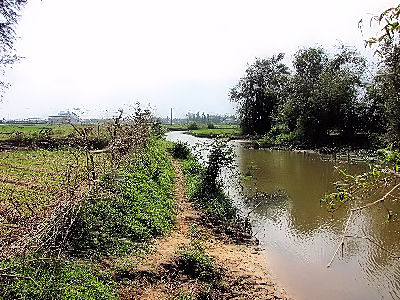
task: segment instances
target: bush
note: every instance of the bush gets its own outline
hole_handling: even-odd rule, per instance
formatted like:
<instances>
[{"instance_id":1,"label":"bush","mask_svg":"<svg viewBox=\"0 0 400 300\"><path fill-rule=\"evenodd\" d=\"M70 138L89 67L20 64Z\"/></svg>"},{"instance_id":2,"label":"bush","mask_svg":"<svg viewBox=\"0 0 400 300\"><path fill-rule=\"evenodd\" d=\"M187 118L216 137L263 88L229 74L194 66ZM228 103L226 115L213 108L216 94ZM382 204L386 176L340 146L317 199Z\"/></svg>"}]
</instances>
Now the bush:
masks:
<instances>
[{"instance_id":1,"label":"bush","mask_svg":"<svg viewBox=\"0 0 400 300\"><path fill-rule=\"evenodd\" d=\"M215 129L215 125L212 123L208 123L207 126L208 129Z\"/></svg>"},{"instance_id":2,"label":"bush","mask_svg":"<svg viewBox=\"0 0 400 300\"><path fill-rule=\"evenodd\" d=\"M187 159L189 156L191 152L189 147L187 143L181 142L176 142L172 148L172 154L174 158L179 159Z\"/></svg>"},{"instance_id":3,"label":"bush","mask_svg":"<svg viewBox=\"0 0 400 300\"><path fill-rule=\"evenodd\" d=\"M197 123L195 122L193 122L188 125L188 130L195 130L199 129L199 127Z\"/></svg>"},{"instance_id":4,"label":"bush","mask_svg":"<svg viewBox=\"0 0 400 300\"><path fill-rule=\"evenodd\" d=\"M214 140L210 147L207 166L203 169L193 158L183 163L182 165L187 184L187 192L189 197L195 202L198 207L207 213L207 215L216 221L223 221L232 220L236 214L236 210L233 205L232 200L224 193L219 177L222 168L230 166L233 162L234 156L233 149L227 145L227 143L221 140Z\"/></svg>"}]
</instances>

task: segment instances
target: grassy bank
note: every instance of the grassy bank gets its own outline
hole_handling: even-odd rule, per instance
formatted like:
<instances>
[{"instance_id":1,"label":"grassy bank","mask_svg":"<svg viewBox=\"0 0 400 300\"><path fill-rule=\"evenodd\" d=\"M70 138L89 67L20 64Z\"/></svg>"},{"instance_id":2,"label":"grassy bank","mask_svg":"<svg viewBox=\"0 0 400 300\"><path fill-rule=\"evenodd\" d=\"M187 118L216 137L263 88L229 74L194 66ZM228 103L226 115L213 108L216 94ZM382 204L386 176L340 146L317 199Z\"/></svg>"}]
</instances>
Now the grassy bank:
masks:
<instances>
[{"instance_id":1,"label":"grassy bank","mask_svg":"<svg viewBox=\"0 0 400 300\"><path fill-rule=\"evenodd\" d=\"M221 126L216 126L216 128L202 128L194 130L190 130L186 132L190 134L197 137L214 138L216 137L233 138L239 137L241 134L241 129L236 126L229 127Z\"/></svg>"},{"instance_id":2,"label":"grassy bank","mask_svg":"<svg viewBox=\"0 0 400 300\"><path fill-rule=\"evenodd\" d=\"M45 251L4 259L0 263L0 299L117 299L116 288L120 282L114 280L116 270L112 267L106 267L101 263L104 259L121 262L125 254L133 257L143 254L143 250L152 238L168 233L174 225L176 209L173 197L174 174L170 160L167 155L165 141L154 139L147 141L145 146L127 159L120 167L98 177L99 181L89 194L83 195L74 208L60 212L52 224L47 224L48 230L41 238L38 246ZM40 174L49 169L55 175L49 179L39 176L36 184L53 185L57 188L61 180L56 175L64 170L53 163L66 156L63 152L38 150L38 152L14 153L1 153L8 156L7 164L13 164L16 174L4 171L7 176L14 176L18 179L37 171L40 164ZM35 208L31 213L36 215L41 211L40 207L49 204L42 199L34 196L34 190L31 196L25 196L25 201ZM3 207L9 207L10 203L3 203ZM20 227L17 222L11 226ZM27 159L17 159L18 155ZM14 165L21 160L21 165ZM19 221L11 219L7 222ZM32 185L26 187L32 190ZM42 205L35 205L36 201Z\"/></svg>"},{"instance_id":3,"label":"grassy bank","mask_svg":"<svg viewBox=\"0 0 400 300\"><path fill-rule=\"evenodd\" d=\"M101 182L101 188L99 192L87 200L79 215L70 241L72 250L87 255L115 255L128 252L134 249L138 242L145 242L154 237L167 233L173 226L175 211L175 207L172 196L174 175L171 163L166 153L163 141L154 140L114 173L104 176Z\"/></svg>"},{"instance_id":4,"label":"grassy bank","mask_svg":"<svg viewBox=\"0 0 400 300\"><path fill-rule=\"evenodd\" d=\"M209 124L191 123L186 124L182 124L166 125L167 130L172 131L184 131L187 133L197 137L213 138L218 137L233 138L241 136L241 130L238 125L222 124Z\"/></svg>"},{"instance_id":5,"label":"grassy bank","mask_svg":"<svg viewBox=\"0 0 400 300\"><path fill-rule=\"evenodd\" d=\"M231 199L225 193L221 182L219 176L221 169L231 164L233 159L233 152L228 146L219 140L215 140L211 146L207 164L205 166L200 164L194 156L187 150L187 154L176 156L180 161L183 173L185 177L186 185L186 191L189 199L194 202L199 209L206 213L208 217L216 222L233 222L236 216L236 210ZM179 143L174 146L176 148L188 147L181 143Z\"/></svg>"}]
</instances>

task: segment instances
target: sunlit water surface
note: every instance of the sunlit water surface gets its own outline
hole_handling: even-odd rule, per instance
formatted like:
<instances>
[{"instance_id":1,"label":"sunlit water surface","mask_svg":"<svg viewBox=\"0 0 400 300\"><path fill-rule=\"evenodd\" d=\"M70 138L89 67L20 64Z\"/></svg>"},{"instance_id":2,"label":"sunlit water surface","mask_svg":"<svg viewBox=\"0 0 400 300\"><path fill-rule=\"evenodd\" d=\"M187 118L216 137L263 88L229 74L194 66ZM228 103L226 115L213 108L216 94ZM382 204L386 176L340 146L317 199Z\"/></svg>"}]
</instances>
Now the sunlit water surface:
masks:
<instances>
[{"instance_id":1,"label":"sunlit water surface","mask_svg":"<svg viewBox=\"0 0 400 300\"><path fill-rule=\"evenodd\" d=\"M250 212L254 232L260 241L262 247L266 249L271 270L281 284L295 299L400 299L400 264L399 260L367 240L358 240L350 239L346 241L343 254L338 255L330 269L326 267L340 241L349 208L342 209L331 216L320 204L320 198L332 189L332 185L339 177L334 167L339 164L314 153L304 153L285 151L276 151L248 149L237 142L232 142L237 154L237 168L243 174L248 173L252 175L242 182L244 196L237 192L239 176L227 176L236 182L230 182L228 191L244 214ZM385 223L386 209L380 205L361 212L355 219L348 230L350 234L372 237L376 241L394 253L400 254L399 238L400 222ZM192 145L206 142L208 139L200 139L178 132L171 132L166 135L169 140L186 142ZM356 173L366 170L366 164L342 164L341 167Z\"/></svg>"}]
</instances>

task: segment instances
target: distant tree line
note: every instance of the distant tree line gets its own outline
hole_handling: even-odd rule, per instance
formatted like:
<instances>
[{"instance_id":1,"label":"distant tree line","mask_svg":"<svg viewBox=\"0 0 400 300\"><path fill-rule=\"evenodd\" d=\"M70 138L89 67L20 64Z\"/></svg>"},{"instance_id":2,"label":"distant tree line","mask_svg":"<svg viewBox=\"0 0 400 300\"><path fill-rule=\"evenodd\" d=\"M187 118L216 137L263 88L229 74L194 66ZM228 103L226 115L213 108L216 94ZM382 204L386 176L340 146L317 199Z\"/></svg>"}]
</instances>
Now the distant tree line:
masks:
<instances>
[{"instance_id":1,"label":"distant tree line","mask_svg":"<svg viewBox=\"0 0 400 300\"><path fill-rule=\"evenodd\" d=\"M366 59L350 47L341 46L333 53L329 53L324 49L318 47L301 49L295 53L292 62L292 69L282 62L285 55L281 53L268 58L258 58L246 69L245 74L231 90L229 94L230 100L237 105L237 115L244 134L257 135L264 135L272 142L298 143L308 145L319 145L332 143L349 144L362 141L382 143L390 143L399 148L400 143L400 82L399 15L399 7L385 11L377 21L386 20L383 36L366 41L368 45L378 44L378 51L382 61L371 77L371 70L367 70Z\"/></svg>"},{"instance_id":2,"label":"distant tree line","mask_svg":"<svg viewBox=\"0 0 400 300\"><path fill-rule=\"evenodd\" d=\"M204 112L200 113L201 112L194 113L190 113L190 112L186 114L186 118L187 122L193 122L207 124L211 123L216 124L221 124L229 122L230 123L235 122L236 119L234 115L229 115L209 114L205 114Z\"/></svg>"}]
</instances>

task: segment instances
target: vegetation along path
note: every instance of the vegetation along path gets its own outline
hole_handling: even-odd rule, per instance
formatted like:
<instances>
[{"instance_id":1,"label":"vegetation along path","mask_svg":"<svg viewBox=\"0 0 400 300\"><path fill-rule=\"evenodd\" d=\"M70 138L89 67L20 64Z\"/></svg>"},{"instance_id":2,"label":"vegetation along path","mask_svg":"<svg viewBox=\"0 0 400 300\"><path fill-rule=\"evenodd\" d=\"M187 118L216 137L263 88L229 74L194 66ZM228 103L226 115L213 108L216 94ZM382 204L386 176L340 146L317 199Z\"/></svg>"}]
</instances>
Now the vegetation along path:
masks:
<instances>
[{"instance_id":1,"label":"vegetation along path","mask_svg":"<svg viewBox=\"0 0 400 300\"><path fill-rule=\"evenodd\" d=\"M177 214L176 227L170 235L156 241L154 252L142 260L136 268L134 279L128 286L124 286L120 291L121 298L126 299L255 299L288 299L287 295L273 280L266 266L265 258L260 248L254 243L238 244L207 226L203 213L199 212L187 199L185 195L185 179L179 164L175 159L173 165L176 173L175 190L175 196L178 207ZM196 273L196 265L182 263L182 258L189 248L199 242L213 261L214 270L209 273L205 272Z\"/></svg>"}]
</instances>

